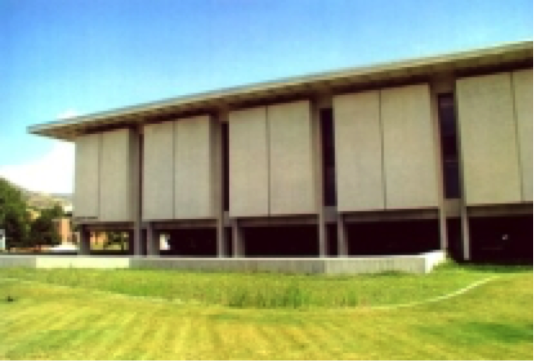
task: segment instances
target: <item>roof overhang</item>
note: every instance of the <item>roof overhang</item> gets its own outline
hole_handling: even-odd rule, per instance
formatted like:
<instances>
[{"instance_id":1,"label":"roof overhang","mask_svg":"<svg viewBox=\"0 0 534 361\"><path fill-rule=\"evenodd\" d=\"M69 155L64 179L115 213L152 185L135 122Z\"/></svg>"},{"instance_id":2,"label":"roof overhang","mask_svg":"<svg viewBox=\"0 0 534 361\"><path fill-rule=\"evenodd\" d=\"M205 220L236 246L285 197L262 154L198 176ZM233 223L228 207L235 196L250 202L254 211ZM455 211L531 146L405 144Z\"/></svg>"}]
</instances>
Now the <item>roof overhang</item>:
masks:
<instances>
[{"instance_id":1,"label":"roof overhang","mask_svg":"<svg viewBox=\"0 0 534 361\"><path fill-rule=\"evenodd\" d=\"M336 93L422 81L427 81L443 75L464 76L523 67L532 67L533 45L532 40L505 44L493 47L422 58L379 64L371 66L346 69L237 87L179 97L76 117L65 120L30 126L28 132L53 138L71 141L78 135L125 127L134 127L147 123L151 123L204 113L214 113L226 109L231 109L316 96L321 94Z\"/></svg>"}]
</instances>

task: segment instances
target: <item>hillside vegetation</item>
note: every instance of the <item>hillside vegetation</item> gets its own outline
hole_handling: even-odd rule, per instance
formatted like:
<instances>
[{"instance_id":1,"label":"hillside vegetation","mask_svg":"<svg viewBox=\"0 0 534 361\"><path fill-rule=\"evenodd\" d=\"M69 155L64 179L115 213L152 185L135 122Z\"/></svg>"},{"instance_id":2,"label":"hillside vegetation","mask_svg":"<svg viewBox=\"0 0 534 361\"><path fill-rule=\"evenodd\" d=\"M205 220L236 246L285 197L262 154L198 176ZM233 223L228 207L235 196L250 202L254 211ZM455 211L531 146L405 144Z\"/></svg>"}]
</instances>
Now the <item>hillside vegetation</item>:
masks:
<instances>
[{"instance_id":1,"label":"hillside vegetation","mask_svg":"<svg viewBox=\"0 0 534 361\"><path fill-rule=\"evenodd\" d=\"M20 191L24 199L29 207L38 210L51 208L58 203L61 207L67 206L72 204L72 194L50 194L38 192L34 192L26 189L15 184L7 180L2 177L0 177L2 179L9 183L13 187Z\"/></svg>"},{"instance_id":2,"label":"hillside vegetation","mask_svg":"<svg viewBox=\"0 0 534 361\"><path fill-rule=\"evenodd\" d=\"M31 197L31 193L23 190L2 178L0 178L0 229L5 230L6 240L5 248L9 253L11 250L24 251L37 249L40 250L42 246L52 246L57 244L61 241L57 228L54 223L54 220L64 216L64 209L56 202L51 202L52 206L38 209L34 207L29 206L27 198ZM5 251L3 246L1 252ZM41 203L43 206L48 203Z\"/></svg>"}]
</instances>

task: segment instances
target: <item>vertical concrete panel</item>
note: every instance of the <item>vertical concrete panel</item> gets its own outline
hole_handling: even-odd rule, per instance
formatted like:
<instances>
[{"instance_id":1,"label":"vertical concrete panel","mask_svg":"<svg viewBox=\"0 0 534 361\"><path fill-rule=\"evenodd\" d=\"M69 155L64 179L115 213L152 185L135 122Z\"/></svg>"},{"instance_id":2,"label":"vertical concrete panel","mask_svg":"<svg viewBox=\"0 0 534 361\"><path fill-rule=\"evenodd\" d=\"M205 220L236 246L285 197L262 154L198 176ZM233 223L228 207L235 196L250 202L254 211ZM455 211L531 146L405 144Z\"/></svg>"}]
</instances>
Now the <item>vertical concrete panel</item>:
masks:
<instances>
[{"instance_id":1,"label":"vertical concrete panel","mask_svg":"<svg viewBox=\"0 0 534 361\"><path fill-rule=\"evenodd\" d=\"M511 81L511 76L508 72L484 76L465 78L457 80L457 95L464 190L466 205L500 204L519 202L521 198L521 191L517 141Z\"/></svg>"},{"instance_id":2,"label":"vertical concrete panel","mask_svg":"<svg viewBox=\"0 0 534 361\"><path fill-rule=\"evenodd\" d=\"M532 69L526 69L513 72L514 95L517 125L517 130L519 146L519 156L521 168L522 186L522 201L533 201L533 73Z\"/></svg>"},{"instance_id":3,"label":"vertical concrete panel","mask_svg":"<svg viewBox=\"0 0 534 361\"><path fill-rule=\"evenodd\" d=\"M101 138L100 134L83 135L76 138L75 147L75 175L74 198L74 214L75 218L98 218L99 214L99 210L100 160L100 146Z\"/></svg>"},{"instance_id":4,"label":"vertical concrete panel","mask_svg":"<svg viewBox=\"0 0 534 361\"><path fill-rule=\"evenodd\" d=\"M213 164L212 137L213 133L212 126L212 120L208 115L177 120L174 125L174 200L174 219L194 219L215 217L214 200Z\"/></svg>"},{"instance_id":5,"label":"vertical concrete panel","mask_svg":"<svg viewBox=\"0 0 534 361\"><path fill-rule=\"evenodd\" d=\"M309 101L301 101L290 103L271 105L267 109L269 129L270 151L270 215L311 214L317 212L314 188L314 174L312 140L311 107Z\"/></svg>"},{"instance_id":6,"label":"vertical concrete panel","mask_svg":"<svg viewBox=\"0 0 534 361\"><path fill-rule=\"evenodd\" d=\"M355 211L376 210L385 209L383 176L382 151L382 140L380 118L380 98L378 90L360 93L342 95L334 97L334 116L335 138L336 168L337 192L338 198L337 207L339 211Z\"/></svg>"},{"instance_id":7,"label":"vertical concrete panel","mask_svg":"<svg viewBox=\"0 0 534 361\"><path fill-rule=\"evenodd\" d=\"M143 190L143 219L148 220L158 220L171 219L175 216L173 210L174 204L174 200L173 196L174 188L174 122L165 122L165 123L149 125L144 127Z\"/></svg>"},{"instance_id":8,"label":"vertical concrete panel","mask_svg":"<svg viewBox=\"0 0 534 361\"><path fill-rule=\"evenodd\" d=\"M230 202L229 212L231 217L264 216L269 215L269 184L268 143L266 107L254 108L230 112L229 117L229 164L230 180L229 184Z\"/></svg>"},{"instance_id":9,"label":"vertical concrete panel","mask_svg":"<svg viewBox=\"0 0 534 361\"><path fill-rule=\"evenodd\" d=\"M132 199L132 183L134 180L131 173L132 161L131 151L134 133L128 129L121 129L102 133L102 141L100 175L100 220L110 222L133 221Z\"/></svg>"},{"instance_id":10,"label":"vertical concrete panel","mask_svg":"<svg viewBox=\"0 0 534 361\"><path fill-rule=\"evenodd\" d=\"M412 85L381 90L381 117L383 130L385 182L386 186L386 209L408 209L432 207L438 207L438 196L435 149L431 107L430 90L427 84Z\"/></svg>"}]
</instances>

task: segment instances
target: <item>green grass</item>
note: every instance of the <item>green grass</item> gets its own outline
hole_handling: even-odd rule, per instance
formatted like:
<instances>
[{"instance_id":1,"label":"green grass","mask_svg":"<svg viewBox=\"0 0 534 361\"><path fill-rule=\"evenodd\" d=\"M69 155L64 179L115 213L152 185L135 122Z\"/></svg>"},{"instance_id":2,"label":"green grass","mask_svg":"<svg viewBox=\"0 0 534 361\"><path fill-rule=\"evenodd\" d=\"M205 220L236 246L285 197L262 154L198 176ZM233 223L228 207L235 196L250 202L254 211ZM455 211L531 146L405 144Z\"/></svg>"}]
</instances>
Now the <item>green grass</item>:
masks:
<instances>
[{"instance_id":1,"label":"green grass","mask_svg":"<svg viewBox=\"0 0 534 361\"><path fill-rule=\"evenodd\" d=\"M488 271L482 268L470 269L444 265L436 272L426 275L412 275L396 273L373 275L347 276L324 276L286 275L263 273L178 272L165 270L100 270L56 269L52 270L8 269L0 271L0 276L16 278L137 296L148 296L194 303L244 308L329 308L382 305L414 302L449 293L488 276Z\"/></svg>"},{"instance_id":2,"label":"green grass","mask_svg":"<svg viewBox=\"0 0 534 361\"><path fill-rule=\"evenodd\" d=\"M528 268L482 267L462 267L447 265L429 275L421 276L397 274L346 277L300 276L260 274L189 273L169 271L129 270L102 271L90 270L50 270L10 269L0 270L0 359L300 359L532 359L532 270ZM499 277L450 300L397 309L380 309L371 307L420 301L451 292L491 276ZM8 295L14 298L13 302L5 301ZM33 281L22 282L5 278ZM132 295L151 297L128 297Z\"/></svg>"}]
</instances>

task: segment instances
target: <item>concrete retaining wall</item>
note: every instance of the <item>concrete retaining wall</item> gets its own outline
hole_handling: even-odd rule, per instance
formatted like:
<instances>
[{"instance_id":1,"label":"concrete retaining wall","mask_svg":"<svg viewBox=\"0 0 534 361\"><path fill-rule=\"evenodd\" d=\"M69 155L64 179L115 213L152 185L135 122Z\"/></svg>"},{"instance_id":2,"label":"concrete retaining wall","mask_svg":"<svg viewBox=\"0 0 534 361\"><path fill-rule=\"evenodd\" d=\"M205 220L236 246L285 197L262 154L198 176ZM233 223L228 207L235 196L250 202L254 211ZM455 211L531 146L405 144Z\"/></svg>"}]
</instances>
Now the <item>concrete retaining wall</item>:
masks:
<instances>
[{"instance_id":1,"label":"concrete retaining wall","mask_svg":"<svg viewBox=\"0 0 534 361\"><path fill-rule=\"evenodd\" d=\"M79 256L56 256L58 257L50 256L36 256L36 268L42 268L46 269L55 268L90 268L109 269L130 268L130 258L126 257L101 257ZM3 261L0 258L0 263Z\"/></svg>"},{"instance_id":2,"label":"concrete retaining wall","mask_svg":"<svg viewBox=\"0 0 534 361\"><path fill-rule=\"evenodd\" d=\"M440 251L436 251L432 252L429 252L425 254L425 273L432 272L433 268L440 264L445 262L446 260L446 256L444 252Z\"/></svg>"},{"instance_id":3,"label":"concrete retaining wall","mask_svg":"<svg viewBox=\"0 0 534 361\"><path fill-rule=\"evenodd\" d=\"M32 268L36 268L37 258L36 256L27 256L10 255L6 256L0 256L0 268L10 268L19 267Z\"/></svg>"},{"instance_id":4,"label":"concrete retaining wall","mask_svg":"<svg viewBox=\"0 0 534 361\"><path fill-rule=\"evenodd\" d=\"M297 259L281 259L267 258L263 259L255 258L219 259L210 258L190 259L164 258L155 259L132 259L131 268L165 268L189 270L229 271L256 272L304 273L312 274L325 273L325 261L317 259L305 259L301 258Z\"/></svg>"},{"instance_id":5,"label":"concrete retaining wall","mask_svg":"<svg viewBox=\"0 0 534 361\"><path fill-rule=\"evenodd\" d=\"M110 269L129 268L152 269L165 269L211 271L254 272L302 273L309 274L352 274L390 272L428 273L437 265L445 260L445 255L440 250L423 254L410 256L392 256L370 257L344 258L239 258L232 259L202 258L148 258L85 256L34 256L4 255L0 256L0 268L15 267L42 268L89 268Z\"/></svg>"},{"instance_id":6,"label":"concrete retaining wall","mask_svg":"<svg viewBox=\"0 0 534 361\"><path fill-rule=\"evenodd\" d=\"M328 260L326 263L326 274L355 274L370 273L395 272L421 273L425 273L426 258L419 256L395 256L390 257L370 257L339 259Z\"/></svg>"}]
</instances>

